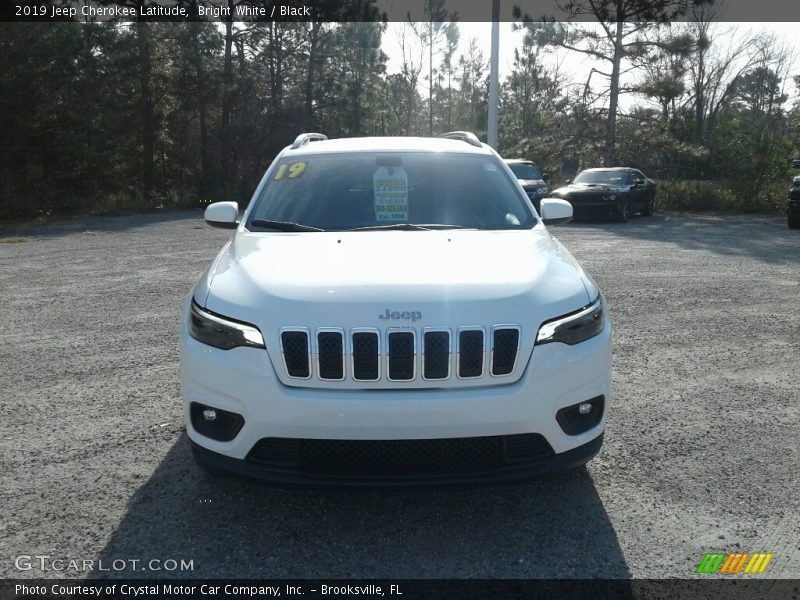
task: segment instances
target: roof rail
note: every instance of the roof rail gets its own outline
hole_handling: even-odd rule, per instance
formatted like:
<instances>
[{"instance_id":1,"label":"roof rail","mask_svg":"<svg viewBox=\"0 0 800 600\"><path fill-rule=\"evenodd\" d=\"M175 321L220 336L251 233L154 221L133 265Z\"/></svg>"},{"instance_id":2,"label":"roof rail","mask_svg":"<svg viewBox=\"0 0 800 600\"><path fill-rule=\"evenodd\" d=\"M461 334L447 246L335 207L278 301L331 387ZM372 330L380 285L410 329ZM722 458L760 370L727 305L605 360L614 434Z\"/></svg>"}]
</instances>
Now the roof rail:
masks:
<instances>
[{"instance_id":1,"label":"roof rail","mask_svg":"<svg viewBox=\"0 0 800 600\"><path fill-rule=\"evenodd\" d=\"M441 134L439 137L443 138L459 140L466 142L474 146L479 147L483 147L479 139L474 133L466 131L454 131Z\"/></svg>"},{"instance_id":2,"label":"roof rail","mask_svg":"<svg viewBox=\"0 0 800 600\"><path fill-rule=\"evenodd\" d=\"M321 141L328 140L328 138L325 134L317 133L303 133L297 136L291 146L292 149L300 148L312 141Z\"/></svg>"}]
</instances>

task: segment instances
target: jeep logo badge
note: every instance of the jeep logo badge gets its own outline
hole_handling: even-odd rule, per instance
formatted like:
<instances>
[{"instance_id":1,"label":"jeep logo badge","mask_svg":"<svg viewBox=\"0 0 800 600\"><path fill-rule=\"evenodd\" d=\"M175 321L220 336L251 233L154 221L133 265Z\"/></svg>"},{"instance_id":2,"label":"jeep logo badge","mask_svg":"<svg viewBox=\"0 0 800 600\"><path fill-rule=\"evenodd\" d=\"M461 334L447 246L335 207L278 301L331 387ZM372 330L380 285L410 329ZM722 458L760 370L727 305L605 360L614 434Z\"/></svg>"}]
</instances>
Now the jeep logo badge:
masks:
<instances>
[{"instance_id":1,"label":"jeep logo badge","mask_svg":"<svg viewBox=\"0 0 800 600\"><path fill-rule=\"evenodd\" d=\"M387 308L384 314L378 314L380 320L411 320L413 323L422 318L421 312L417 311L394 311L392 312Z\"/></svg>"}]
</instances>

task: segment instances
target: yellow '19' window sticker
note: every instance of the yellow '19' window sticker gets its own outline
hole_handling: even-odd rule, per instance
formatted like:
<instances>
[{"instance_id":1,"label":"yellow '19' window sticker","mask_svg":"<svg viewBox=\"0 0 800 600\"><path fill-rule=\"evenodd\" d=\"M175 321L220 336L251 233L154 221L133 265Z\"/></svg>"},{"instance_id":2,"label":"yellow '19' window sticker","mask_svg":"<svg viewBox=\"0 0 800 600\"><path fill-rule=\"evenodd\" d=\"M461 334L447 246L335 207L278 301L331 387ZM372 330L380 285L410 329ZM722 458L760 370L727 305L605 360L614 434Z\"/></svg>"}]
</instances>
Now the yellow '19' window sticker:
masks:
<instances>
[{"instance_id":1,"label":"yellow '19' window sticker","mask_svg":"<svg viewBox=\"0 0 800 600\"><path fill-rule=\"evenodd\" d=\"M300 177L306 169L307 163L303 162L293 162L295 163L288 164L284 163L279 166L273 178L276 181L284 179L295 179Z\"/></svg>"}]
</instances>

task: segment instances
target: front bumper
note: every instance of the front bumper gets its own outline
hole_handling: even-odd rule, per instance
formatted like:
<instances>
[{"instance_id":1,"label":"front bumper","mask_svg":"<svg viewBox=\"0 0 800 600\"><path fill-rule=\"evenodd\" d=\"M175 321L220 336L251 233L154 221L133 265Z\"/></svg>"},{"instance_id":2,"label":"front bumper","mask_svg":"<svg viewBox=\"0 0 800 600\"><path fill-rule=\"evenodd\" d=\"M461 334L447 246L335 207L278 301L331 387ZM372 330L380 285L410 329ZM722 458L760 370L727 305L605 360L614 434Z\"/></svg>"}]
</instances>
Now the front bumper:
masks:
<instances>
[{"instance_id":1,"label":"front bumper","mask_svg":"<svg viewBox=\"0 0 800 600\"><path fill-rule=\"evenodd\" d=\"M501 483L525 480L579 467L590 460L599 453L603 440L602 433L594 439L571 450L537 460L505 465L491 470L454 473L433 473L414 475L385 474L364 476L360 475L304 473L300 470L279 465L264 464L248 459L241 460L211 451L190 440L192 453L197 463L213 473L245 478L280 486L321 488L326 487L354 487L359 488L384 487L454 487L464 485Z\"/></svg>"},{"instance_id":2,"label":"front bumper","mask_svg":"<svg viewBox=\"0 0 800 600\"><path fill-rule=\"evenodd\" d=\"M187 335L185 312L181 332L181 384L187 430L199 461L211 467L279 483L302 483L308 476L267 473L264 468L247 464L247 458L258 443L266 438L328 440L409 440L454 439L540 434L552 450L549 460L501 467L490 473L456 475L452 482L479 480L490 481L536 475L581 464L598 452L611 400L611 328L607 313L603 333L574 347L558 343L536 346L520 379L512 383L465 388L404 389L387 381L385 389L315 389L287 386L281 383L265 350L241 347L226 351L204 345ZM192 402L242 415L244 424L231 441L218 441L200 434L192 425L189 411ZM577 435L567 435L555 419L558 410L600 396L605 398L602 418L596 425ZM433 477L434 484L447 475Z\"/></svg>"},{"instance_id":3,"label":"front bumper","mask_svg":"<svg viewBox=\"0 0 800 600\"><path fill-rule=\"evenodd\" d=\"M619 205L620 201L619 197L613 200L593 199L586 199L571 197L563 198L573 205L573 213L575 217L590 216L604 216L613 213Z\"/></svg>"}]
</instances>

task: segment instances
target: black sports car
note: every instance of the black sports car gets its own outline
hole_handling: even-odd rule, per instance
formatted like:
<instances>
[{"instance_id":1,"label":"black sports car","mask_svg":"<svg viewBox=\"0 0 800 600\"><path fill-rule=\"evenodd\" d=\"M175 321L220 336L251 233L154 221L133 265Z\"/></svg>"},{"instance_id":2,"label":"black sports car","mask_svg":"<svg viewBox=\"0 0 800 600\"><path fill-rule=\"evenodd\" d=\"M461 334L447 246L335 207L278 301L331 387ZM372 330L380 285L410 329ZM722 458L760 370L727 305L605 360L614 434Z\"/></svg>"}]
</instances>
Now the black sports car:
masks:
<instances>
[{"instance_id":1,"label":"black sports car","mask_svg":"<svg viewBox=\"0 0 800 600\"><path fill-rule=\"evenodd\" d=\"M794 229L800 228L800 175L794 177L788 196L787 216L788 222L788 227Z\"/></svg>"},{"instance_id":2,"label":"black sports car","mask_svg":"<svg viewBox=\"0 0 800 600\"><path fill-rule=\"evenodd\" d=\"M553 190L549 196L568 200L573 206L575 217L588 216L611 216L622 222L627 221L630 215L637 212L645 216L653 215L656 187L655 182L636 169L630 168L615 167L583 170L570 185Z\"/></svg>"},{"instance_id":3,"label":"black sports car","mask_svg":"<svg viewBox=\"0 0 800 600\"><path fill-rule=\"evenodd\" d=\"M505 161L516 177L538 212L540 208L540 200L548 195L548 191L547 185L544 180L545 176L533 162L525 159L507 159Z\"/></svg>"}]
</instances>

